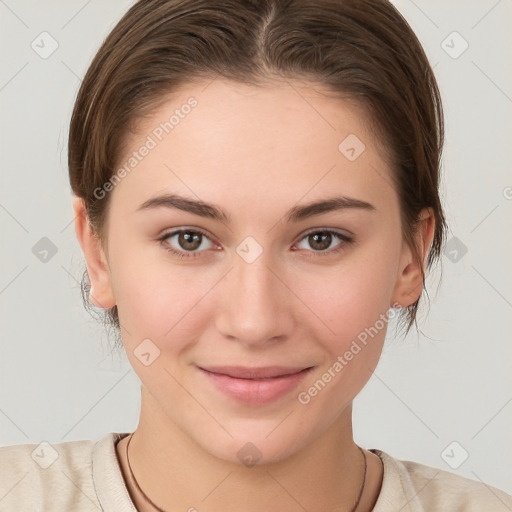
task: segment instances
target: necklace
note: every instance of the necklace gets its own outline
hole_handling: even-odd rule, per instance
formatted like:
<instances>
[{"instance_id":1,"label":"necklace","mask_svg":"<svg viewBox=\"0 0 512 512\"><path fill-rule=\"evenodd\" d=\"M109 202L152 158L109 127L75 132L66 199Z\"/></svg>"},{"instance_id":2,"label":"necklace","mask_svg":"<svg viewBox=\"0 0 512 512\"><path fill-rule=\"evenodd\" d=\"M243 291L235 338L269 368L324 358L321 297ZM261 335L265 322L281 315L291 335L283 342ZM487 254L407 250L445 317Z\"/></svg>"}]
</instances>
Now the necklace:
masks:
<instances>
[{"instance_id":1,"label":"necklace","mask_svg":"<svg viewBox=\"0 0 512 512\"><path fill-rule=\"evenodd\" d=\"M133 436L133 431L129 436L129 438L126 447L126 457L129 470L132 479L136 487L139 492L144 498L153 508L159 512L166 512L152 502L152 501L144 492L139 485L133 473L130 463L128 453L128 448L131 440ZM359 491L357 500L354 507L351 512L356 512L362 497L366 481L367 467L367 461L366 456L363 450L358 446L364 460L364 468L363 481L361 487Z\"/></svg>"}]
</instances>

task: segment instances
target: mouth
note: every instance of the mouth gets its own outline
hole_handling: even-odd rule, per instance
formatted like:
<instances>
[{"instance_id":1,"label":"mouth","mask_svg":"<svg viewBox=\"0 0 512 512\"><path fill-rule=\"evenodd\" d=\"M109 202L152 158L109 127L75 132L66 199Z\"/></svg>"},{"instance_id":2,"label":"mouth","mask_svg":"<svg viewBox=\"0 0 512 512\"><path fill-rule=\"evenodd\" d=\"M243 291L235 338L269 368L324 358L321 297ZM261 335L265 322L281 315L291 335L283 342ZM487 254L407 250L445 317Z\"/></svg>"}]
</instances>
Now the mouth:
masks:
<instances>
[{"instance_id":1,"label":"mouth","mask_svg":"<svg viewBox=\"0 0 512 512\"><path fill-rule=\"evenodd\" d=\"M202 369L211 373L223 375L239 379L258 380L283 377L291 375L294 375L310 368L302 367L283 367L279 366L261 367L252 367L223 366L221 367L199 367Z\"/></svg>"},{"instance_id":2,"label":"mouth","mask_svg":"<svg viewBox=\"0 0 512 512\"><path fill-rule=\"evenodd\" d=\"M313 367L284 367L280 366L256 367L223 366L221 367L198 367L199 371L205 376L215 389L238 401L250 404L262 404L272 402L289 393L298 386L299 382L303 380Z\"/></svg>"}]
</instances>

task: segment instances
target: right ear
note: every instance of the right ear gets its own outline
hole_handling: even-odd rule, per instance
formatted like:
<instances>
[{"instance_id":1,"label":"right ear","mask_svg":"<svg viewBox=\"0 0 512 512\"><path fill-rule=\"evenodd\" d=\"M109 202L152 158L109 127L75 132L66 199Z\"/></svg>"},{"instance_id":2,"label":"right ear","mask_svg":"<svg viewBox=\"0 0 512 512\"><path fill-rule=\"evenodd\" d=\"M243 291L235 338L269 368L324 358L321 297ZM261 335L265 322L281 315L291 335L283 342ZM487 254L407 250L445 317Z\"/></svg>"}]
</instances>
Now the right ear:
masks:
<instances>
[{"instance_id":1,"label":"right ear","mask_svg":"<svg viewBox=\"0 0 512 512\"><path fill-rule=\"evenodd\" d=\"M107 259L99 239L92 231L85 207L84 199L75 196L73 200L73 208L75 216L75 232L85 257L86 261L89 278L91 285L90 301L95 306L104 309L110 309L116 305L114 294L112 289L110 276Z\"/></svg>"}]
</instances>

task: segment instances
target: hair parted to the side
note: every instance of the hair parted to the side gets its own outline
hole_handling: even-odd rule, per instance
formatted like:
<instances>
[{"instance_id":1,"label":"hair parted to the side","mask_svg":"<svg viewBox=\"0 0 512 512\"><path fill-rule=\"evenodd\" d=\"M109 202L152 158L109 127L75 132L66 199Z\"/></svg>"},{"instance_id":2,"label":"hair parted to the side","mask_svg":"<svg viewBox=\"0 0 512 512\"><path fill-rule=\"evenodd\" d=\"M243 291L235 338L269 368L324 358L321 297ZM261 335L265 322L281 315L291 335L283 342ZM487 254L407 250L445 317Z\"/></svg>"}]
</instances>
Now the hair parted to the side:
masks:
<instances>
[{"instance_id":1,"label":"hair parted to the side","mask_svg":"<svg viewBox=\"0 0 512 512\"><path fill-rule=\"evenodd\" d=\"M420 211L431 206L435 219L435 232L426 263L427 270L440 258L447 228L439 194L440 169L444 132L443 110L437 83L421 44L406 21L394 6L386 0L139 0L126 13L107 37L96 54L82 82L75 104L70 125L68 149L69 176L73 193L84 200L90 224L100 240L105 243L104 227L108 211L109 193L99 199L93 193L112 178L121 157L123 142L137 120L159 107L177 88L194 81L221 77L261 87L275 79L290 79L319 84L335 97L348 99L362 108L391 166L394 184L399 197L403 238L413 250L417 260L421 260L414 238ZM399 326L406 326L406 335L415 322L419 300L400 311ZM114 327L121 343L118 312L115 307L105 312L108 323ZM89 277L85 271L82 283L82 294L85 305L90 307L88 296Z\"/></svg>"}]
</instances>

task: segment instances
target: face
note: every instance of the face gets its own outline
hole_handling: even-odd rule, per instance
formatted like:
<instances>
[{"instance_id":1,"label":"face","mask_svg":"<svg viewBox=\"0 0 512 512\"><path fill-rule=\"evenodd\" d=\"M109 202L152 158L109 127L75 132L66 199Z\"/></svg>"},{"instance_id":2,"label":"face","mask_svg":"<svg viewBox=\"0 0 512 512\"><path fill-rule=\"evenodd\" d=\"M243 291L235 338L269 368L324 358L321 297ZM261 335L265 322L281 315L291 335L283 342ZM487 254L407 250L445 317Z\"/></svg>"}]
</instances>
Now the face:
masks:
<instances>
[{"instance_id":1,"label":"face","mask_svg":"<svg viewBox=\"0 0 512 512\"><path fill-rule=\"evenodd\" d=\"M409 249L402 240L398 198L386 160L366 126L361 112L343 100L329 98L307 85L280 83L263 88L234 83L218 78L210 84L187 85L138 125L128 140L119 167L129 162L115 184L103 188L110 196L103 270L95 267L93 255L87 257L95 299L107 308L117 304L127 356L161 417L209 453L234 463L257 452L261 462L274 462L294 454L346 420L352 401L368 380L379 359L386 331L386 314L393 303L407 306L418 298L418 275Z\"/></svg>"}]
</instances>

